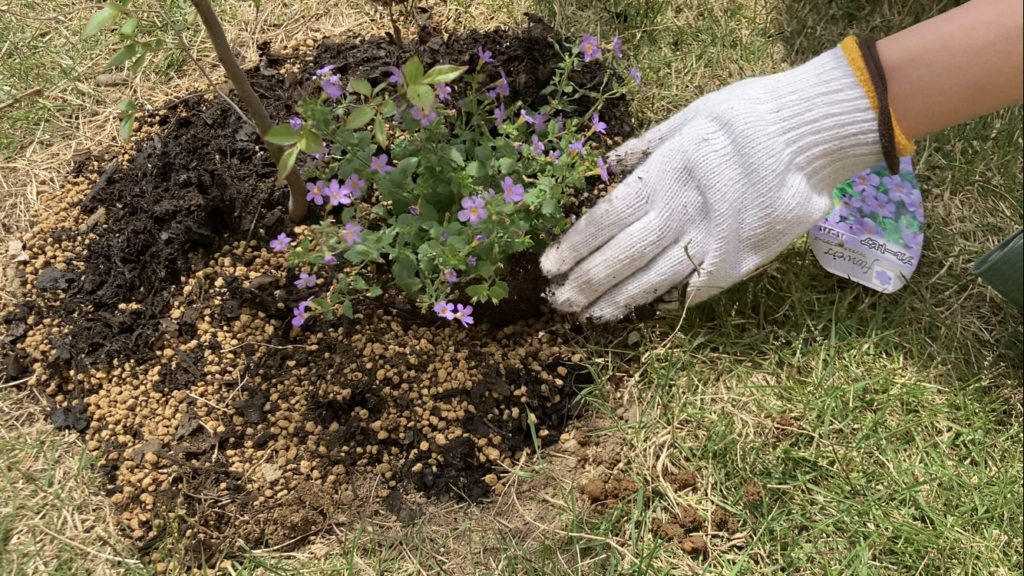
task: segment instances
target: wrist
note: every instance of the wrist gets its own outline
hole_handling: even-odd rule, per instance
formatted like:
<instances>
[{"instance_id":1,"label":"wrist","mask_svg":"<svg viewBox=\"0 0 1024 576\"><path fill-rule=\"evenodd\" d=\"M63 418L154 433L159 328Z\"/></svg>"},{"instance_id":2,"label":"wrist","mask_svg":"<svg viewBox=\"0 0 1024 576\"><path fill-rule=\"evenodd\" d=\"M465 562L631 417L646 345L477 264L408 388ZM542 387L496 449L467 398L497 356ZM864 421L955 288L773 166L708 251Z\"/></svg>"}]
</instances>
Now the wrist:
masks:
<instances>
[{"instance_id":1,"label":"wrist","mask_svg":"<svg viewBox=\"0 0 1024 576\"><path fill-rule=\"evenodd\" d=\"M876 87L870 76L865 57L856 37L850 36L843 40L839 46L846 59L848 64L876 115L879 115L879 99ZM911 156L916 148L913 141L909 139L901 128L895 114L890 107L889 112L891 116L897 154L901 157Z\"/></svg>"}]
</instances>

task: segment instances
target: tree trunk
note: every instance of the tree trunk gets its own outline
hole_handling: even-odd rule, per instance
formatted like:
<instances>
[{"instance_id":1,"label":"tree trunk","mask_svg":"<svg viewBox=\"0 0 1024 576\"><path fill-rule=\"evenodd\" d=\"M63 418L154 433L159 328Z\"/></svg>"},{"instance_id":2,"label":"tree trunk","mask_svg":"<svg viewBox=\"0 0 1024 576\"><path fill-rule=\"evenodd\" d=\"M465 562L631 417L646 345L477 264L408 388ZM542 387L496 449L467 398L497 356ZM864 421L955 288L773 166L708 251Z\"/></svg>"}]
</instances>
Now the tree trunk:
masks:
<instances>
[{"instance_id":1,"label":"tree trunk","mask_svg":"<svg viewBox=\"0 0 1024 576\"><path fill-rule=\"evenodd\" d=\"M265 108L250 84L232 52L222 26L209 0L191 0L201 19L208 35L214 47L219 60L244 105L253 118L261 138L272 128L273 124ZM305 186L297 171L293 169L285 178L291 194L288 209L292 223L298 223L305 217L308 209ZM279 146L263 141L276 164L280 165L283 149Z\"/></svg>"}]
</instances>

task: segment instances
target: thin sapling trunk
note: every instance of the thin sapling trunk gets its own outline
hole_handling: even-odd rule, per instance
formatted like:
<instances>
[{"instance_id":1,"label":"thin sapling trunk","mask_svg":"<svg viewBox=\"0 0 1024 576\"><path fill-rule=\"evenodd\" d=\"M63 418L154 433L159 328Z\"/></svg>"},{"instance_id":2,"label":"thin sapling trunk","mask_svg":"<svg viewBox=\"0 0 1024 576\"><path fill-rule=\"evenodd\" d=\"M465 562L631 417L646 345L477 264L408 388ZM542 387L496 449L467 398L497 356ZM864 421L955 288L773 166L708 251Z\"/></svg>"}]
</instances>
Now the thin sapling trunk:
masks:
<instances>
[{"instance_id":1,"label":"thin sapling trunk","mask_svg":"<svg viewBox=\"0 0 1024 576\"><path fill-rule=\"evenodd\" d=\"M215 49L218 58L244 105L252 117L261 138L265 138L268 131L274 126L265 108L250 84L232 52L223 28L209 0L191 0ZM290 197L288 209L292 222L300 222L306 215L308 208L305 186L297 171L292 169L285 178L290 191ZM280 146L263 141L276 164L280 166L284 152Z\"/></svg>"}]
</instances>

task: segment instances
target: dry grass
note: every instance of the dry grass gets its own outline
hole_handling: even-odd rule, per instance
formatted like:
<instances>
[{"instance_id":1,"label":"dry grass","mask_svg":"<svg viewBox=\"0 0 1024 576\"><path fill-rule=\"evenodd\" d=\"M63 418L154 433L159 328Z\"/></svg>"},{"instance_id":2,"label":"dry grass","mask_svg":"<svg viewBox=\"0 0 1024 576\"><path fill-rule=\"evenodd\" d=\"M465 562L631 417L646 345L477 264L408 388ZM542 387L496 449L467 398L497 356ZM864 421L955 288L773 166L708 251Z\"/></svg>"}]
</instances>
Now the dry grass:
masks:
<instances>
[{"instance_id":1,"label":"dry grass","mask_svg":"<svg viewBox=\"0 0 1024 576\"><path fill-rule=\"evenodd\" d=\"M98 496L104 481L77 438L55 432L40 408L45 403L30 392L16 394L0 389L0 493L5 494L0 500L0 572L12 576L32 576L40 574L112 574L137 563L119 542L108 501Z\"/></svg>"}]
</instances>

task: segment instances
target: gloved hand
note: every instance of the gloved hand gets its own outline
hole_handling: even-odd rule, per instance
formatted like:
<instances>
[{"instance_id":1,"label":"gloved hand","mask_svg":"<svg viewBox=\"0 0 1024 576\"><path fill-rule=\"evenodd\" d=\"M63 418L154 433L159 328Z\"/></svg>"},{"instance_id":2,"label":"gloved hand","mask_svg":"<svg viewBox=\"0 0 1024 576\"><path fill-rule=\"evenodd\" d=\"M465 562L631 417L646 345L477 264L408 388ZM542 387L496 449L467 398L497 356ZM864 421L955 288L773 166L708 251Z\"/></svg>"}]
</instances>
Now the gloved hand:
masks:
<instances>
[{"instance_id":1,"label":"gloved hand","mask_svg":"<svg viewBox=\"0 0 1024 576\"><path fill-rule=\"evenodd\" d=\"M608 156L613 166L622 171L637 168L572 227L561 241L547 250L541 261L543 272L556 281L549 298L556 309L599 321L613 321L681 284L688 283L688 302L700 302L759 270L830 210L835 185L882 160L877 118L868 95L839 47L801 66L775 75L744 80L705 96L647 133L627 142Z\"/></svg>"}]
</instances>

